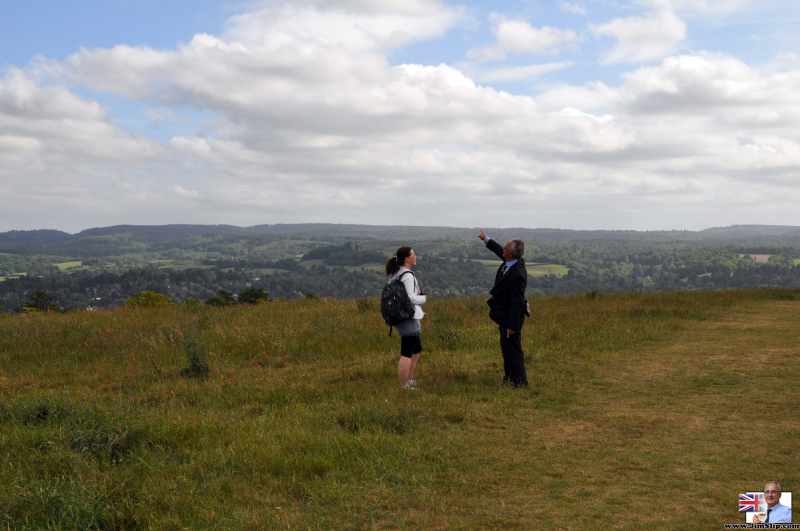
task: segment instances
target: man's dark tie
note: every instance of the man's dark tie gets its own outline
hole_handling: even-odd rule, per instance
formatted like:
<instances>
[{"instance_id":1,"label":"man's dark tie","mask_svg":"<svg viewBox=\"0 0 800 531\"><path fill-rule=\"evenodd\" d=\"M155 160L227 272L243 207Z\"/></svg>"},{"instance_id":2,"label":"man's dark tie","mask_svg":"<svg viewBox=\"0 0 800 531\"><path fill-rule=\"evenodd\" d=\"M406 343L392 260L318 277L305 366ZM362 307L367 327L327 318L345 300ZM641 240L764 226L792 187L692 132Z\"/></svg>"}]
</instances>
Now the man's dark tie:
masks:
<instances>
[{"instance_id":1,"label":"man's dark tie","mask_svg":"<svg viewBox=\"0 0 800 531\"><path fill-rule=\"evenodd\" d=\"M505 262L500 268L496 276L495 281L496 282L497 282L502 278L507 266Z\"/></svg>"},{"instance_id":2,"label":"man's dark tie","mask_svg":"<svg viewBox=\"0 0 800 531\"><path fill-rule=\"evenodd\" d=\"M772 509L770 508L767 513L767 517L765 521L765 523L769 523L770 515L770 514L772 511Z\"/></svg>"}]
</instances>

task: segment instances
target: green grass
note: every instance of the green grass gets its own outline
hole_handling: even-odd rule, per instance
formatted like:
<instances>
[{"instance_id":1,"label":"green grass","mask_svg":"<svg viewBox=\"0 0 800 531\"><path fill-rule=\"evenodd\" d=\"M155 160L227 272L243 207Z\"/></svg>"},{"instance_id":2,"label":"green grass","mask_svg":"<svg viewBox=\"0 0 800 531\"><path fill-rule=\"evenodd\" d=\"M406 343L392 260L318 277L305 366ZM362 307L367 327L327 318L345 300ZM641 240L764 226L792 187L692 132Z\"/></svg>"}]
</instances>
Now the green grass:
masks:
<instances>
[{"instance_id":1,"label":"green grass","mask_svg":"<svg viewBox=\"0 0 800 531\"><path fill-rule=\"evenodd\" d=\"M526 267L529 275L535 277L544 276L550 274L552 274L560 277L568 273L569 268L565 266L557 264L526 263ZM502 263L497 259L468 259L471 261L479 263L495 270Z\"/></svg>"},{"instance_id":2,"label":"green grass","mask_svg":"<svg viewBox=\"0 0 800 531\"><path fill-rule=\"evenodd\" d=\"M557 264L529 264L531 265L526 265L529 276L536 277L543 276L551 274L559 277L568 274L569 268L565 266Z\"/></svg>"},{"instance_id":3,"label":"green grass","mask_svg":"<svg viewBox=\"0 0 800 531\"><path fill-rule=\"evenodd\" d=\"M800 259L794 259L794 265L800 265Z\"/></svg>"},{"instance_id":4,"label":"green grass","mask_svg":"<svg viewBox=\"0 0 800 531\"><path fill-rule=\"evenodd\" d=\"M381 272L385 271L385 263L375 262L366 263L358 266L344 266L344 269L348 271L352 271L364 269Z\"/></svg>"},{"instance_id":5,"label":"green grass","mask_svg":"<svg viewBox=\"0 0 800 531\"><path fill-rule=\"evenodd\" d=\"M345 270L350 271L360 270L363 268L375 271L383 271L386 264L378 262L371 262L355 266L342 266ZM318 267L325 264L325 259L315 259L309 260L300 261L299 264L304 267L307 268L314 266ZM328 266L332 268L337 266Z\"/></svg>"},{"instance_id":6,"label":"green grass","mask_svg":"<svg viewBox=\"0 0 800 531\"><path fill-rule=\"evenodd\" d=\"M396 390L397 337L388 338L375 301L306 300L191 312L182 308L0 317L0 517L9 529L705 529L743 520L737 511L736 494L761 487L770 478L792 486L800 481L796 441L800 433L790 413L798 407L800 366L797 338L800 290L768 290L605 295L537 299L522 334L531 386L518 392L498 386L502 373L496 326L489 322L484 299L430 301L423 324L424 350L415 376L421 388L413 394ZM183 376L188 351L205 351L212 372L208 378Z\"/></svg>"},{"instance_id":7,"label":"green grass","mask_svg":"<svg viewBox=\"0 0 800 531\"><path fill-rule=\"evenodd\" d=\"M217 266L211 265L168 265L166 266L160 266L159 269L167 269L179 271L184 271L190 269L212 269Z\"/></svg>"},{"instance_id":8,"label":"green grass","mask_svg":"<svg viewBox=\"0 0 800 531\"><path fill-rule=\"evenodd\" d=\"M305 260L299 261L299 264L304 267L309 268L312 266L318 266L318 267L324 264L325 263L325 259L315 259L311 260Z\"/></svg>"},{"instance_id":9,"label":"green grass","mask_svg":"<svg viewBox=\"0 0 800 531\"><path fill-rule=\"evenodd\" d=\"M526 263L526 268L530 276L537 277L553 274L559 277L568 273L569 268L563 265L555 264ZM500 260L471 260L480 263L490 268L495 269L500 265Z\"/></svg>"},{"instance_id":10,"label":"green grass","mask_svg":"<svg viewBox=\"0 0 800 531\"><path fill-rule=\"evenodd\" d=\"M312 242L308 240L297 240L285 239L283 240L277 240L264 245L253 247L252 251L262 251L285 247L292 244L297 245L308 245L312 243L319 245L333 245L335 242L326 242L316 241Z\"/></svg>"},{"instance_id":11,"label":"green grass","mask_svg":"<svg viewBox=\"0 0 800 531\"><path fill-rule=\"evenodd\" d=\"M474 262L479 263L483 265L490 266L497 268L502 262L498 259L490 260L492 259L464 259ZM456 261L460 259L451 257L449 259L452 261Z\"/></svg>"},{"instance_id":12,"label":"green grass","mask_svg":"<svg viewBox=\"0 0 800 531\"><path fill-rule=\"evenodd\" d=\"M82 262L83 261L67 261L69 262L65 262L54 264L62 271L64 271L73 268L81 266Z\"/></svg>"},{"instance_id":13,"label":"green grass","mask_svg":"<svg viewBox=\"0 0 800 531\"><path fill-rule=\"evenodd\" d=\"M285 269L275 268L267 268L263 269L252 270L250 271L261 273L259 274L266 275L273 275L290 272L289 271Z\"/></svg>"},{"instance_id":14,"label":"green grass","mask_svg":"<svg viewBox=\"0 0 800 531\"><path fill-rule=\"evenodd\" d=\"M530 264L526 264L527 269L530 276L537 277L552 274L560 277L566 274L570 270L566 266L555 264L543 264L534 263ZM383 263L374 262L355 266L343 266L348 271L360 270L362 268L379 272L384 270L385 264ZM469 259L471 261L479 263L493 269L499 267L501 261L488 259L487 260ZM316 259L298 262L304 267L309 268L314 265L319 266L325 263L325 259ZM457 260L455 257L451 260Z\"/></svg>"},{"instance_id":15,"label":"green grass","mask_svg":"<svg viewBox=\"0 0 800 531\"><path fill-rule=\"evenodd\" d=\"M290 272L289 270L277 268L258 268L256 269L243 269L242 272L254 274L267 275L267 276ZM234 268L223 268L222 271L227 272L234 270Z\"/></svg>"}]
</instances>

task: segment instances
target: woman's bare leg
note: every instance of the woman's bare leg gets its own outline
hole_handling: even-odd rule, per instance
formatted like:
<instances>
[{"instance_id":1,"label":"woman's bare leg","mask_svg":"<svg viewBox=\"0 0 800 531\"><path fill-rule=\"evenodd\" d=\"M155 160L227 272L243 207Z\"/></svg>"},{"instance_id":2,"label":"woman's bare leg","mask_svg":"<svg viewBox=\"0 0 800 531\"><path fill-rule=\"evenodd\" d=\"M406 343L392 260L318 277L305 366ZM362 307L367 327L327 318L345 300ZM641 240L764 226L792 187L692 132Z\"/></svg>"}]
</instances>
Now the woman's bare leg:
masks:
<instances>
[{"instance_id":1,"label":"woman's bare leg","mask_svg":"<svg viewBox=\"0 0 800 531\"><path fill-rule=\"evenodd\" d=\"M398 365L399 384L402 389L408 380L409 370L413 359L401 356Z\"/></svg>"},{"instance_id":2,"label":"woman's bare leg","mask_svg":"<svg viewBox=\"0 0 800 531\"><path fill-rule=\"evenodd\" d=\"M407 376L407 380L412 380L415 367L419 358L420 354L421 353L415 353L417 354L412 354L412 356L410 360L410 365L408 369Z\"/></svg>"}]
</instances>

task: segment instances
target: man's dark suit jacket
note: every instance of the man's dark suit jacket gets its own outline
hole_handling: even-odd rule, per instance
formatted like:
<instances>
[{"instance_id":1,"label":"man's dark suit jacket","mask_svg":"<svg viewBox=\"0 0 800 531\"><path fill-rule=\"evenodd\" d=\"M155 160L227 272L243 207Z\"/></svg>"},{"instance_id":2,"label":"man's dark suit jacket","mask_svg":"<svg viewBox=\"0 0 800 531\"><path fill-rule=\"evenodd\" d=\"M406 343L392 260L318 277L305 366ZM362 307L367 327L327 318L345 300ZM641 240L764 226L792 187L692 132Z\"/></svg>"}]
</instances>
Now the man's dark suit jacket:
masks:
<instances>
[{"instance_id":1,"label":"man's dark suit jacket","mask_svg":"<svg viewBox=\"0 0 800 531\"><path fill-rule=\"evenodd\" d=\"M504 275L502 272L505 262L503 255L503 247L491 239L486 244L487 248L504 260L497 272L494 285L490 292L491 297L488 302L490 309L490 318L500 326L518 332L521 328L526 307L525 298L525 291L527 284L527 272L524 260L520 258Z\"/></svg>"}]
</instances>

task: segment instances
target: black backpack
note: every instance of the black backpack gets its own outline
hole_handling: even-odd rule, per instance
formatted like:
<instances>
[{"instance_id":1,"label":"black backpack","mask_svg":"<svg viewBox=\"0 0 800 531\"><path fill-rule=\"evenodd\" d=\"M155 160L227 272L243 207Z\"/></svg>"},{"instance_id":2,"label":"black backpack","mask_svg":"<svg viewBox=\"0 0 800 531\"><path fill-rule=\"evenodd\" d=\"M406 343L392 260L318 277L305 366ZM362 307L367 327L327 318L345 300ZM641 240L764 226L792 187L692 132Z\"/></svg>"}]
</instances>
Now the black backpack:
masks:
<instances>
[{"instance_id":1,"label":"black backpack","mask_svg":"<svg viewBox=\"0 0 800 531\"><path fill-rule=\"evenodd\" d=\"M409 319L413 317L415 310L414 306L409 297L406 288L401 279L406 273L410 273L414 276L411 271L406 271L384 286L381 298L381 312L385 322L390 328L389 336L391 336L392 331L391 327Z\"/></svg>"}]
</instances>

